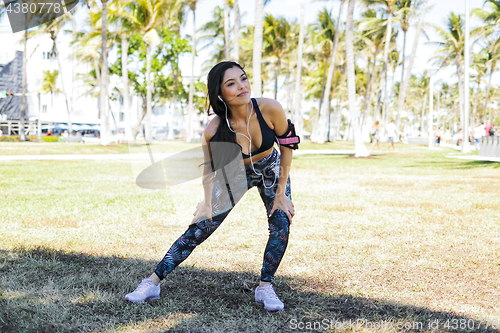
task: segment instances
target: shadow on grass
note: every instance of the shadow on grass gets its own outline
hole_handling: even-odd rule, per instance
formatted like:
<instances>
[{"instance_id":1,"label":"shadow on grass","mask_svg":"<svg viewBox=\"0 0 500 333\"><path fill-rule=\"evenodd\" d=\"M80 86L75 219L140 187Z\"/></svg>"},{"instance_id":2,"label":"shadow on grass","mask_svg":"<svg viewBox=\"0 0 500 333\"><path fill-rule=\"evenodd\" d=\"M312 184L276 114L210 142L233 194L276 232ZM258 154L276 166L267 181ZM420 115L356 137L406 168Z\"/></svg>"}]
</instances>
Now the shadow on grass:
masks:
<instances>
[{"instance_id":1,"label":"shadow on grass","mask_svg":"<svg viewBox=\"0 0 500 333\"><path fill-rule=\"evenodd\" d=\"M471 160L453 159L448 159L444 160L440 159L438 160L428 159L420 161L416 164L410 164L403 167L410 168L434 168L445 169L464 170L484 168L500 168L500 162L488 161L477 160L469 161Z\"/></svg>"},{"instance_id":2,"label":"shadow on grass","mask_svg":"<svg viewBox=\"0 0 500 333\"><path fill-rule=\"evenodd\" d=\"M433 311L421 307L335 293L336 286L313 281L281 276L276 279L276 290L286 304L285 312L269 313L254 302L253 293L242 286L246 283L253 287L258 281L259 276L246 272L222 272L183 266L174 271L162 284L162 299L142 304L134 304L124 301L123 296L135 288L140 279L155 267L156 262L137 259L91 256L79 253L67 253L44 248L0 251L0 332L110 332L122 331L159 332L250 332L349 331L363 329L370 331L387 331L377 329L378 325L393 326L392 332L427 332L434 328L433 332L500 332L475 319L450 313ZM333 290L330 295L324 290Z\"/></svg>"}]
</instances>

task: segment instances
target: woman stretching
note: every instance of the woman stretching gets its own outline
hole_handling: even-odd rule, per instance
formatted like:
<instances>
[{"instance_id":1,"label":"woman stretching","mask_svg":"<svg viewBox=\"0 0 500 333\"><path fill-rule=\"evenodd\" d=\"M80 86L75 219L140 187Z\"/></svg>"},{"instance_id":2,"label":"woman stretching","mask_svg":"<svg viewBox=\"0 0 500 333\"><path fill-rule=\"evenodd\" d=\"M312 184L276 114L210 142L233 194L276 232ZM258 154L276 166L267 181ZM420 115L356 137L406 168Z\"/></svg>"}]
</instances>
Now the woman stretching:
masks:
<instances>
[{"instance_id":1,"label":"woman stretching","mask_svg":"<svg viewBox=\"0 0 500 333\"><path fill-rule=\"evenodd\" d=\"M175 241L151 276L143 280L135 290L124 297L128 301L140 303L150 299L158 299L160 295L160 282L182 262L187 258L196 247L204 241L217 229L234 206L248 189L257 186L267 212L270 235L265 250L259 286L255 289L255 301L264 305L265 310L271 311L284 310L284 304L277 296L271 283L287 247L290 225L295 212L291 198L289 172L292 158L292 149L297 149L300 140L295 134L293 125L288 121L280 104L275 100L263 98L256 99L250 98L251 88L246 73L238 63L227 61L215 65L209 73L207 83L210 106L216 115L208 125L203 135L204 169L203 176L204 200L198 204L191 224L183 235ZM279 144L280 154L274 147L275 139ZM237 147L236 157L231 147Z\"/></svg>"}]
</instances>

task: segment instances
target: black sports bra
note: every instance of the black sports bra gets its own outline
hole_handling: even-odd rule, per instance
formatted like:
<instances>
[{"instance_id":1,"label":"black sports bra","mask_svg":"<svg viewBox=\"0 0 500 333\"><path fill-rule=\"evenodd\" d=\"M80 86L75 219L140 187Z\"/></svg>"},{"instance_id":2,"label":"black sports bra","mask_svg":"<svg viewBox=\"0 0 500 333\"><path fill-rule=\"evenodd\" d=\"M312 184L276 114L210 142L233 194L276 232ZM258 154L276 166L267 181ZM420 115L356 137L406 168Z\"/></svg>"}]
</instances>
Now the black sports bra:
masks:
<instances>
[{"instance_id":1,"label":"black sports bra","mask_svg":"<svg viewBox=\"0 0 500 333\"><path fill-rule=\"evenodd\" d=\"M275 139L275 135L274 130L270 129L263 117L259 108L257 101L253 97L251 100L253 104L254 109L256 112L260 127L262 135L262 144L257 150L252 152L251 155L253 156L263 152L273 147ZM242 152L243 159L250 158L250 155L247 155Z\"/></svg>"}]
</instances>

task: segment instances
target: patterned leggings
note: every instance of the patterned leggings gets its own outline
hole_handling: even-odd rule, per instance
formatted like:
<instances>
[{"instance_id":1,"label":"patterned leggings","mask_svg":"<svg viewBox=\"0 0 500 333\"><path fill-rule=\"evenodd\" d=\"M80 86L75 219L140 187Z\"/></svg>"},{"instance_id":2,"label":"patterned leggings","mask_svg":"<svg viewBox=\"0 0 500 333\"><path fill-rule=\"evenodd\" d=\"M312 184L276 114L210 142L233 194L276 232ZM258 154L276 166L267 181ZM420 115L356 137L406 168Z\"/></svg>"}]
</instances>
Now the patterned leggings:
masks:
<instances>
[{"instance_id":1,"label":"patterned leggings","mask_svg":"<svg viewBox=\"0 0 500 333\"><path fill-rule=\"evenodd\" d=\"M196 222L190 225L186 232L175 241L155 270L156 275L162 280L191 254L193 250L210 236L220 225L244 193L253 186L257 186L268 216L272 208L278 184L280 160L280 156L275 148L270 155L254 163L255 170L265 176L263 177L254 173L251 165L243 166L242 172L246 173L246 181L245 188L240 191L240 195L235 194L232 187L224 192L225 182L214 183L212 194L212 206L221 208L218 215L214 215L211 222L207 219ZM270 235L264 253L263 264L261 272L261 281L269 282L273 281L275 273L284 255L288 241L290 223L285 213L277 209L268 220ZM291 200L290 179L288 177L285 194ZM225 202L231 203L226 208L222 208ZM264 187L264 181L266 186L271 188Z\"/></svg>"}]
</instances>

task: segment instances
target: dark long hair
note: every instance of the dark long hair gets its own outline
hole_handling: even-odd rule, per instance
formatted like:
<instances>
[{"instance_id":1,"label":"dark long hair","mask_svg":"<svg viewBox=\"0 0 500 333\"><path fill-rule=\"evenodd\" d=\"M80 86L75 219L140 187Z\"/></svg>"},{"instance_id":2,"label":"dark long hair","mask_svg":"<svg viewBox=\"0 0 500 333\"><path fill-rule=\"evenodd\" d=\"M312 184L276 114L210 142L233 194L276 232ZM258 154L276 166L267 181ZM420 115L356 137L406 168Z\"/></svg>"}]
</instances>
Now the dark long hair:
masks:
<instances>
[{"instance_id":1,"label":"dark long hair","mask_svg":"<svg viewBox=\"0 0 500 333\"><path fill-rule=\"evenodd\" d=\"M207 112L210 117L214 113L219 116L220 120L216 133L211 139L210 142L217 142L234 143L239 149L239 153L241 153L241 147L236 140L236 134L229 129L226 118L226 107L220 99L222 82L225 72L231 68L236 67L242 70L246 74L246 73L241 65L232 61L225 61L219 63L212 68L209 73L207 78L207 82L209 105ZM224 165L230 160L234 159L234 153L231 149L222 161L217 161ZM227 107L227 118L231 117L231 110ZM222 164L216 163L214 163L220 165Z\"/></svg>"}]
</instances>

